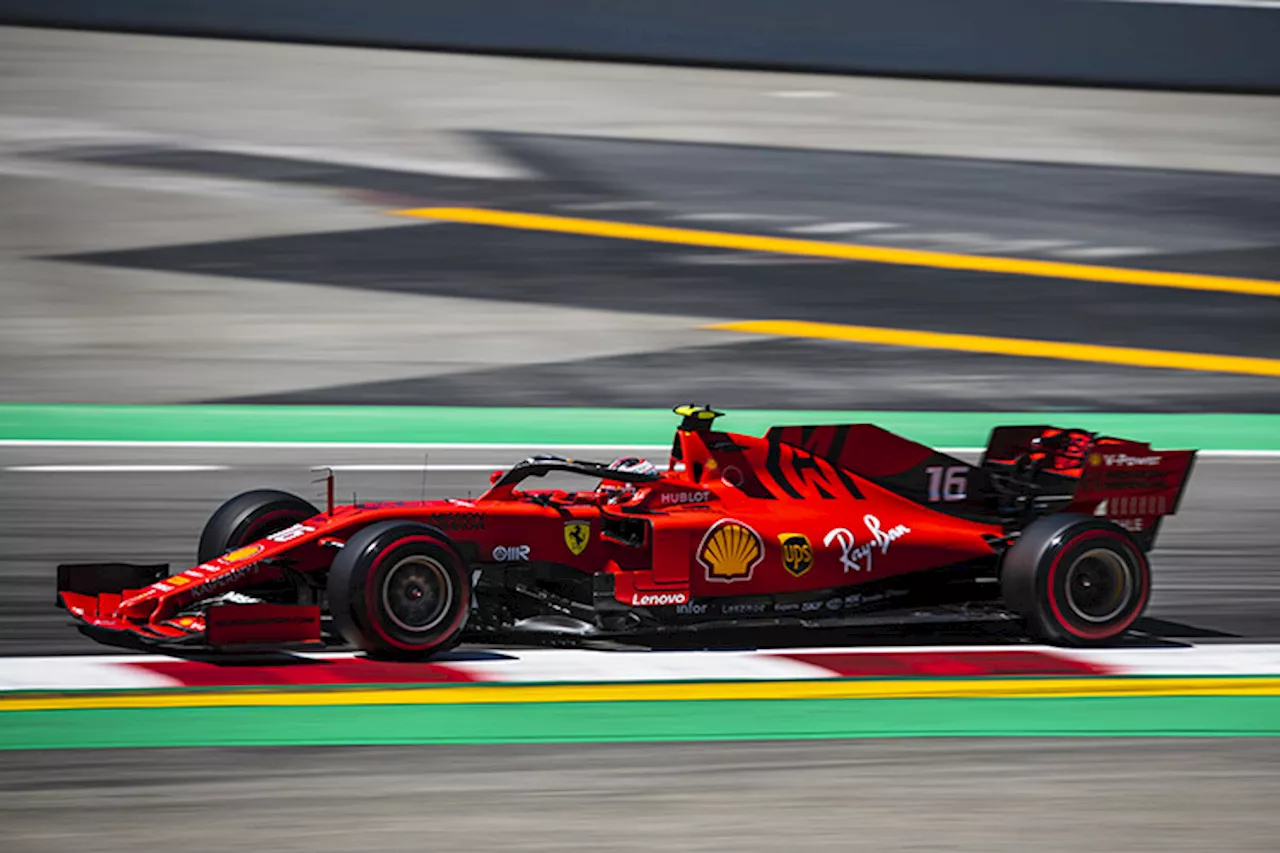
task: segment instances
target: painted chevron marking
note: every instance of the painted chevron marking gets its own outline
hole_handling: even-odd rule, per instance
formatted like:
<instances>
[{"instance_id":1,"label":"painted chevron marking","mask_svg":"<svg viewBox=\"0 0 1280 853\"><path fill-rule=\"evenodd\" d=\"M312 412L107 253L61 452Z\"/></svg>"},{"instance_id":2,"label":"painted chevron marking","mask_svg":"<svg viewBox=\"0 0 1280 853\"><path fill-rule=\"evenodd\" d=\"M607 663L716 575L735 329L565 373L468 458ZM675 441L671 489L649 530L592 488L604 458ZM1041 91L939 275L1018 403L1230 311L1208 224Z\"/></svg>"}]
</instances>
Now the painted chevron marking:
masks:
<instances>
[{"instance_id":1,"label":"painted chevron marking","mask_svg":"<svg viewBox=\"0 0 1280 853\"><path fill-rule=\"evenodd\" d=\"M808 648L742 652L607 652L571 649L469 652L422 663L388 663L369 660L354 654L310 654L284 657L285 663L227 666L156 655L0 658L0 694L41 691L63 693L117 690L160 690L184 688L273 688L294 689L379 684L410 686L464 684L605 684L697 682L767 682L892 678L967 678L1133 676L1171 677L1280 676L1280 645L1220 644L1207 646L1072 650L1040 646L926 646L826 649Z\"/></svg>"}]
</instances>

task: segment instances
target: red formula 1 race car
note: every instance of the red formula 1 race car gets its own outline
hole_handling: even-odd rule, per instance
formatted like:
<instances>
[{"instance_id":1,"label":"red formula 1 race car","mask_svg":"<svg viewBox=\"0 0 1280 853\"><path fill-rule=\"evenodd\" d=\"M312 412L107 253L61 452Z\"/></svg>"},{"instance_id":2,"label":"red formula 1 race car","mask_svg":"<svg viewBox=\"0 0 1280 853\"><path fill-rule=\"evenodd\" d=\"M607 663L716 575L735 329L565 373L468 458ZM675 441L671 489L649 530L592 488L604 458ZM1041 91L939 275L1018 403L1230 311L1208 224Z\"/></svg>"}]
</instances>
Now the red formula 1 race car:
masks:
<instances>
[{"instance_id":1,"label":"red formula 1 race car","mask_svg":"<svg viewBox=\"0 0 1280 853\"><path fill-rule=\"evenodd\" d=\"M301 498L279 491L253 491L232 498L213 514L200 537L197 566L170 576L166 566L85 564L58 567L58 599L86 632L105 642L209 650L299 645L337 638L373 654L422 658L467 640L525 631L581 637L617 637L750 624L830 625L978 615L1022 619L1032 637L1064 645L1113 642L1135 623L1147 604L1152 581L1147 557L1163 517L1176 512L1196 451L1170 451L1078 430L1033 426L997 427L978 465L972 465L869 424L773 427L761 438L715 430L715 410L683 405L667 468L535 456L492 476L490 488L477 499L355 504L319 510ZM585 491L523 489L528 481L556 472L585 477Z\"/></svg>"}]
</instances>

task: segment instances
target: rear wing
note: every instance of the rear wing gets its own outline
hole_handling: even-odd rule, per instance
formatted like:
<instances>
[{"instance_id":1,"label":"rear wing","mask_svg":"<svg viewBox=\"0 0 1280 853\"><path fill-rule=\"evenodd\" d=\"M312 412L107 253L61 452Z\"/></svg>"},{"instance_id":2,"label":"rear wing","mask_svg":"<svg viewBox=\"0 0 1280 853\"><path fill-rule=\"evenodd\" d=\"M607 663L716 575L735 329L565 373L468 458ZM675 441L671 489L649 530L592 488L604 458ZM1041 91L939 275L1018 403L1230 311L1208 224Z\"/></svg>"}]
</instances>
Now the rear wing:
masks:
<instances>
[{"instance_id":1,"label":"rear wing","mask_svg":"<svg viewBox=\"0 0 1280 853\"><path fill-rule=\"evenodd\" d=\"M1077 430L1047 426L999 427L992 432L980 466L1013 482L1058 492L1065 500L1059 511L1103 516L1129 531L1145 550L1152 548L1162 519L1178 512L1196 457L1196 450L1155 450L1147 443Z\"/></svg>"}]
</instances>

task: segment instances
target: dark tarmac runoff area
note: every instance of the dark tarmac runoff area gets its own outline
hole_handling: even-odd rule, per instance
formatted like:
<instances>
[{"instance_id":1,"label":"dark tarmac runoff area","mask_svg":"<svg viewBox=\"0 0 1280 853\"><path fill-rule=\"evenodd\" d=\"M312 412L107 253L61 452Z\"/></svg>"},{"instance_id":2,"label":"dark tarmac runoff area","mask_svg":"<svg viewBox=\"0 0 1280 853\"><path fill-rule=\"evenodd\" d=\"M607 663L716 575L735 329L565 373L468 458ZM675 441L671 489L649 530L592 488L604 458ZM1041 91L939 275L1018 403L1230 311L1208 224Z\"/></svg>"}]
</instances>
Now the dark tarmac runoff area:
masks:
<instances>
[{"instance_id":1,"label":"dark tarmac runoff area","mask_svg":"<svg viewBox=\"0 0 1280 853\"><path fill-rule=\"evenodd\" d=\"M960 257L995 255L1073 266L1136 269L1250 280L1280 275L1280 178L913 156L507 134L478 134L476 140L537 171L541 179L509 182L444 180L347 167L316 169L276 158L194 151L70 150L56 155L76 162L173 173L307 184L378 194L389 209L483 209L547 217L568 230L391 217L383 227L61 255L59 261L128 270L251 278L429 298L450 298L633 315L712 318L729 332L700 330L660 349L584 358L544 350L537 363L212 398L218 402L380 404L661 406L679 392L755 408L970 409L1082 408L1130 411L1280 411L1280 298L1239 289L1203 289L1179 280L1166 287L973 269L871 263L787 253L702 247L674 230L793 240L812 240ZM1026 340L1012 356L969 351L889 348L777 330L748 338L729 335L738 321L793 321ZM1029 356L1041 345L1061 342L1264 360L1277 369L1265 375L1206 362L1195 370L1136 367L1112 356L1049 362ZM597 221L637 226L657 238L609 239L590 232Z\"/></svg>"},{"instance_id":2,"label":"dark tarmac runoff area","mask_svg":"<svg viewBox=\"0 0 1280 853\"><path fill-rule=\"evenodd\" d=\"M1076 412L1280 415L1280 98L1013 86L602 64L0 28L0 403L367 405L660 409L692 401L724 409L1025 412L1057 424ZM880 851L1006 853L1274 851L1280 848L1280 746L1274 738L1007 738L614 744L0 751L0 850L9 853L464 851ZM339 500L464 497L485 487L488 473L544 448L432 450L424 490L419 451L343 448L0 446L0 657L120 653L84 639L54 605L54 565L88 560L193 564L200 527L222 501L248 488L281 488L319 501L311 465L339 465ZM1280 457L1201 457L1178 515L1166 520L1153 555L1154 594L1133 644L1280 643ZM862 631L758 632L720 638L727 648L1022 642L1006 627L949 626L885 634Z\"/></svg>"}]
</instances>

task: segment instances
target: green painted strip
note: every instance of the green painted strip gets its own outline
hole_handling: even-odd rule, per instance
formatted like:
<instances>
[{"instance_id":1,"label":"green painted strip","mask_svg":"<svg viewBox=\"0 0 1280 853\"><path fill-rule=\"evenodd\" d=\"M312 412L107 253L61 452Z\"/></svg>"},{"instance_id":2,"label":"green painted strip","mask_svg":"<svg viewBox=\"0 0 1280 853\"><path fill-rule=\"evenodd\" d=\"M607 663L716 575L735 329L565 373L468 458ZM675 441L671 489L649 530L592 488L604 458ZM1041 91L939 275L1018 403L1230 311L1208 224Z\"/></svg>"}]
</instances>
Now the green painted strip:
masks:
<instances>
[{"instance_id":1,"label":"green painted strip","mask_svg":"<svg viewBox=\"0 0 1280 853\"><path fill-rule=\"evenodd\" d=\"M872 700L799 700L381 706L331 707L82 710L9 712L0 717L0 749L294 745L450 744L796 739L967 736L1280 736L1280 697L1161 697L1141 698Z\"/></svg>"},{"instance_id":2,"label":"green painted strip","mask_svg":"<svg viewBox=\"0 0 1280 853\"><path fill-rule=\"evenodd\" d=\"M659 445L669 443L678 418L666 410L653 409L187 405L99 405L0 403L0 440L319 442L387 443L482 443ZM956 447L984 446L990 430L996 425L1049 423L1085 428L1144 441L1166 449L1193 448L1212 450L1280 450L1280 414L1128 414L1073 412L917 412L737 410L718 423L728 430L759 435L771 425L872 422L927 444Z\"/></svg>"}]
</instances>

